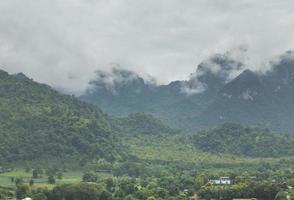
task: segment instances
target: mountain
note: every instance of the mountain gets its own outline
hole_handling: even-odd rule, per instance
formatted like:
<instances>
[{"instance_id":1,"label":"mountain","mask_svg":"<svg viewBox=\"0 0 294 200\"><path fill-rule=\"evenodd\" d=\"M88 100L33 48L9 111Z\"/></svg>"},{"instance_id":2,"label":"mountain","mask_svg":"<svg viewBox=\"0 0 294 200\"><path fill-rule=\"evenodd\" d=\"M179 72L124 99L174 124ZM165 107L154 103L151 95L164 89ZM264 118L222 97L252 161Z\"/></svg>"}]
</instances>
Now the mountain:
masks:
<instances>
[{"instance_id":1,"label":"mountain","mask_svg":"<svg viewBox=\"0 0 294 200\"><path fill-rule=\"evenodd\" d=\"M98 71L96 74L96 79L90 82L90 88L79 98L84 101L102 108L104 111L114 115L126 116L131 113L143 112L152 114L174 128L189 130L189 128L195 125L194 118L202 113L216 95L219 89L229 80L232 73L238 71L242 68L242 64L229 58L228 56L216 55L206 61L201 63L198 67L195 73L192 73L188 81L176 81L166 85L157 85L149 81L146 81L136 73L125 70L118 69L114 69L109 73Z\"/></svg>"},{"instance_id":2,"label":"mountain","mask_svg":"<svg viewBox=\"0 0 294 200\"><path fill-rule=\"evenodd\" d=\"M216 153L221 153L246 156L253 157L269 157L290 156L294 156L294 136L288 135L279 135L271 133L268 129L253 128L245 127L235 124L226 123L216 128L205 131L201 131L194 135L190 137L191 143L195 145L195 147L205 152Z\"/></svg>"},{"instance_id":3,"label":"mountain","mask_svg":"<svg viewBox=\"0 0 294 200\"><path fill-rule=\"evenodd\" d=\"M215 95L226 83L232 79L235 74L240 72L243 68L244 67L242 63L238 61L232 59L226 55L218 55L218 54L213 56L209 59L205 61L198 65L196 72L196 73L192 74L192 75L189 81L188 80L189 84L192 88L197 86L202 85L203 89L203 92L207 92L211 93Z\"/></svg>"},{"instance_id":4,"label":"mountain","mask_svg":"<svg viewBox=\"0 0 294 200\"><path fill-rule=\"evenodd\" d=\"M64 95L43 84L38 83L28 78L22 73L11 75L1 69L0 74L0 139L0 162L10 162L37 159L47 156L51 156L63 158L79 158L83 157L96 158L103 158L110 161L121 159L126 155L121 144L112 132L106 115L96 107L87 104L78 100L72 96Z\"/></svg>"},{"instance_id":5,"label":"mountain","mask_svg":"<svg viewBox=\"0 0 294 200\"><path fill-rule=\"evenodd\" d=\"M126 116L131 113L143 112L151 114L160 119L165 123L174 128L181 129L192 132L205 128L218 125L227 122L240 123L246 125L262 126L273 130L291 133L294 128L294 124L291 122L294 115L294 53L290 51L283 55L276 61L271 63L271 69L266 72L257 72L246 69L240 61L232 59L227 55L215 55L198 65L197 70L185 81L174 81L167 85L157 85L144 80L137 73L116 69L101 78L101 72L98 73L97 79L91 82L89 89L79 98L89 103L100 107L107 112L117 115Z\"/></svg>"},{"instance_id":6,"label":"mountain","mask_svg":"<svg viewBox=\"0 0 294 200\"><path fill-rule=\"evenodd\" d=\"M113 69L111 73L107 73L102 71L97 71L96 73L97 79L90 82L90 88L88 89L86 94L80 97L82 100L87 101L104 108L104 111L115 114L123 115L133 111L132 109L135 107L144 109L144 104L142 103L148 96L151 92L153 88L153 83L147 83L143 78L139 77L136 73L129 71L125 70Z\"/></svg>"},{"instance_id":7,"label":"mountain","mask_svg":"<svg viewBox=\"0 0 294 200\"><path fill-rule=\"evenodd\" d=\"M291 133L294 127L292 122L291 122L294 115L294 61L291 53L289 52L282 56L279 62L274 63L271 70L262 74L247 70L244 71L232 81L226 84L206 110L201 116L202 124L221 124L225 122L231 122L240 123L248 125L256 125L269 128L278 131L285 131Z\"/></svg>"},{"instance_id":8,"label":"mountain","mask_svg":"<svg viewBox=\"0 0 294 200\"><path fill-rule=\"evenodd\" d=\"M207 123L220 124L226 122L241 122L244 124L251 124L255 122L259 123L264 126L267 121L266 116L269 116L270 107L271 106L264 102L268 102L270 93L268 91L266 83L262 79L259 75L249 70L246 70L237 77L232 81L225 85L212 102L201 116L203 123Z\"/></svg>"}]
</instances>

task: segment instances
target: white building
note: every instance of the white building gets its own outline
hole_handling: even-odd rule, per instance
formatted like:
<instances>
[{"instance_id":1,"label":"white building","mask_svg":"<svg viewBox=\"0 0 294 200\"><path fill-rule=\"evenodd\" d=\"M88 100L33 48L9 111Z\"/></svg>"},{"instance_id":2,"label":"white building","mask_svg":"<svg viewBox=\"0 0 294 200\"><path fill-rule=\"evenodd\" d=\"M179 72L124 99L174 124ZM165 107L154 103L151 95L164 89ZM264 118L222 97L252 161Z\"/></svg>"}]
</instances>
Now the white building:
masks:
<instances>
[{"instance_id":1,"label":"white building","mask_svg":"<svg viewBox=\"0 0 294 200\"><path fill-rule=\"evenodd\" d=\"M220 179L213 180L209 180L209 184L210 183L214 185L231 185L232 184L232 180L228 177L220 177Z\"/></svg>"}]
</instances>

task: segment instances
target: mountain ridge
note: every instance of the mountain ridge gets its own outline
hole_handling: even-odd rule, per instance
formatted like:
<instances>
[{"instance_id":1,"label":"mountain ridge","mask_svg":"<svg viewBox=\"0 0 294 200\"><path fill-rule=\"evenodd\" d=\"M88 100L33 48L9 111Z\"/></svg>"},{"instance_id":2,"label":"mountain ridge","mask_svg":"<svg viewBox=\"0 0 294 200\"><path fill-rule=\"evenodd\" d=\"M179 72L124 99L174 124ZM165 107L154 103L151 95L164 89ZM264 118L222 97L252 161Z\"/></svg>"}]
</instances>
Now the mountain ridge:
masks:
<instances>
[{"instance_id":1,"label":"mountain ridge","mask_svg":"<svg viewBox=\"0 0 294 200\"><path fill-rule=\"evenodd\" d=\"M244 64L225 55L216 55L198 65L196 72L191 74L190 79L185 81L174 81L166 85L149 85L145 83L143 78L139 78L144 83L139 94L135 94L130 85L124 91L124 95L111 96L107 104L101 104L100 101L105 101L107 95L99 90L99 85L94 85L80 97L84 101L101 107L107 112L111 114L125 116L131 113L144 112L151 114L160 119L172 127L190 132L217 125L227 122L240 123L246 125L252 125L263 126L272 130L291 133L294 126L289 119L294 113L294 105L292 102L294 98L294 58L291 52L287 52L278 59L278 61L272 63L272 69L263 73L253 71L245 68ZM119 73L118 69L115 73Z\"/></svg>"}]
</instances>

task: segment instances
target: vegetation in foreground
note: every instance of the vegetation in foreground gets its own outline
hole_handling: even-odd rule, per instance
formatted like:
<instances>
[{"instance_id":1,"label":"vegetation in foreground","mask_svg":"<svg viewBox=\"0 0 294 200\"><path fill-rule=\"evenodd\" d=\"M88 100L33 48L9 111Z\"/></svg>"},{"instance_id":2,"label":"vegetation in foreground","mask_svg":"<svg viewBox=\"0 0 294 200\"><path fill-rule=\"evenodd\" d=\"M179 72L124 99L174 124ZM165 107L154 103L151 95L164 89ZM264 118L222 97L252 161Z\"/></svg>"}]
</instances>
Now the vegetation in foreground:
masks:
<instances>
[{"instance_id":1,"label":"vegetation in foreground","mask_svg":"<svg viewBox=\"0 0 294 200\"><path fill-rule=\"evenodd\" d=\"M54 166L50 168L42 163L26 162L26 169L18 169L0 174L0 181L6 189L2 191L2 195L11 195L19 199L28 196L34 199L57 200L85 199L94 200L105 200L109 199L116 200L142 200L152 199L163 200L190 199L217 199L230 200L234 198L255 198L263 200L278 200L293 195L294 177L294 171L293 167L294 161L293 157L273 158L264 158L252 157L229 154L215 154L199 150L189 138L191 136L182 137L176 134L170 135L156 135L140 134L135 136L131 134L129 135L121 136L122 142L128 146L130 155L126 161L112 163L104 159L94 159L85 163L80 163L73 168L64 163L62 168ZM225 176L233 182L229 185L214 185L210 180L215 180ZM11 182L11 176L22 182L17 181ZM2 181L4 177L8 178L5 185Z\"/></svg>"},{"instance_id":2,"label":"vegetation in foreground","mask_svg":"<svg viewBox=\"0 0 294 200\"><path fill-rule=\"evenodd\" d=\"M161 200L194 199L219 199L230 200L234 198L254 198L266 200L279 200L285 199L285 195L290 196L294 194L291 188L294 184L294 172L286 167L280 168L276 165L269 164L250 169L232 169L228 172L221 170L223 169L213 170L198 169L194 170L183 170L179 168L170 169L166 166L153 166L160 170L162 174L145 175L152 173L149 168L141 169L142 174L138 174L134 173L134 169L139 166L133 163L124 163L129 167L122 169L116 169L111 173L103 173L92 170L84 172L63 172L59 169L37 169L41 174L36 173L36 169L32 169L29 173L28 169L22 170L18 169L11 172L1 174L0 179L9 175L9 181L13 182L13 186L5 187L1 186L0 193L1 199L21 199L27 197L39 200L70 200L74 199L101 200L139 199L146 200L156 199ZM233 182L229 185L223 184L219 186L209 182L227 174ZM10 180L13 176L14 180Z\"/></svg>"}]
</instances>

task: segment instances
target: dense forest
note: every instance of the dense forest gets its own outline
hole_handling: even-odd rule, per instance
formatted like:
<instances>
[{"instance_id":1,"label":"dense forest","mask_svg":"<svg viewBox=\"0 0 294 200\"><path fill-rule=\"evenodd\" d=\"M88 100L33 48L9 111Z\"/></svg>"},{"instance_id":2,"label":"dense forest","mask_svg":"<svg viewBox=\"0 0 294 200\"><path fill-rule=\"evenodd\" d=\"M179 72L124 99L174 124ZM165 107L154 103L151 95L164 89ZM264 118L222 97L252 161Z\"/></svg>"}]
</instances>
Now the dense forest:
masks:
<instances>
[{"instance_id":1,"label":"dense forest","mask_svg":"<svg viewBox=\"0 0 294 200\"><path fill-rule=\"evenodd\" d=\"M254 157L269 157L290 156L294 156L294 139L293 135L283 134L276 134L272 133L267 129L244 127L240 125L228 123L216 128L209 130L199 131L196 135L191 136L191 140L194 145L201 150L206 152L217 153L221 153L241 155L245 156Z\"/></svg>"},{"instance_id":2,"label":"dense forest","mask_svg":"<svg viewBox=\"0 0 294 200\"><path fill-rule=\"evenodd\" d=\"M79 101L74 97L62 94L46 85L37 83L22 74L10 75L4 71L0 71L0 149L0 161L7 161L11 162L19 160L28 160L37 158L48 155L73 157L77 155L84 155L88 157L101 157L110 160L120 159L124 154L120 150L121 146L118 141L112 133L105 114L95 107Z\"/></svg>"}]
</instances>

